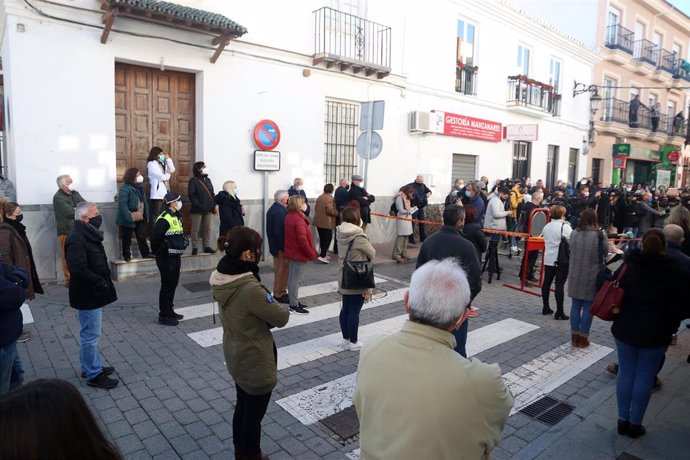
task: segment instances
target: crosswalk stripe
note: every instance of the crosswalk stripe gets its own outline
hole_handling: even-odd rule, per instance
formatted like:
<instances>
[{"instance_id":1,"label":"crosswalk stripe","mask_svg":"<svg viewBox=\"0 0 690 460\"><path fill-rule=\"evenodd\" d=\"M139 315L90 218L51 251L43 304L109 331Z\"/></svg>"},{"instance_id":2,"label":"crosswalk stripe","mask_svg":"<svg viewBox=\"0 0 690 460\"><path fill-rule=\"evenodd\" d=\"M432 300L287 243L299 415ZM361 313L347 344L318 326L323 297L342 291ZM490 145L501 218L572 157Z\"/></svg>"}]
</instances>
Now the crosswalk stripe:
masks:
<instances>
[{"instance_id":1,"label":"crosswalk stripe","mask_svg":"<svg viewBox=\"0 0 690 460\"><path fill-rule=\"evenodd\" d=\"M611 348L591 343L589 347L583 348L573 348L569 342L562 345L503 375L504 380L510 389L515 401L511 415L562 385L613 351Z\"/></svg>"},{"instance_id":2,"label":"crosswalk stripe","mask_svg":"<svg viewBox=\"0 0 690 460\"><path fill-rule=\"evenodd\" d=\"M308 362L341 352L347 349L343 344L342 333L335 333L329 335L316 338L280 348L278 351L278 371L292 366ZM407 318L407 314L391 318L366 325L359 328L358 333L359 339L363 341L373 336L380 335L389 335L399 330Z\"/></svg>"},{"instance_id":3,"label":"crosswalk stripe","mask_svg":"<svg viewBox=\"0 0 690 460\"><path fill-rule=\"evenodd\" d=\"M356 372L327 383L278 400L276 403L305 425L313 424L324 418L339 412L351 406L356 379ZM540 327L515 319L509 318L468 332L468 357L477 354L535 330Z\"/></svg>"},{"instance_id":4,"label":"crosswalk stripe","mask_svg":"<svg viewBox=\"0 0 690 460\"><path fill-rule=\"evenodd\" d=\"M322 320L333 318L339 315L341 307L341 302L339 301L311 308L308 315L291 315L288 324L281 329L282 330L311 323ZM221 344L223 332L221 327L219 327L187 334L189 337L202 347L208 347ZM402 301L407 288L401 288L389 292L384 296L364 304L362 310L370 309L397 302Z\"/></svg>"},{"instance_id":5,"label":"crosswalk stripe","mask_svg":"<svg viewBox=\"0 0 690 460\"><path fill-rule=\"evenodd\" d=\"M351 460L358 460L360 457L360 448L358 448L348 453L346 453L346 457Z\"/></svg>"},{"instance_id":6,"label":"crosswalk stripe","mask_svg":"<svg viewBox=\"0 0 690 460\"><path fill-rule=\"evenodd\" d=\"M214 310L214 302L207 303L176 309L176 313L184 315L183 321L202 317L211 316ZM301 298L309 297L337 292L338 286L337 281L333 281L301 287L299 293ZM375 281L377 285L389 281L379 277L375 277ZM219 307L215 306L215 313Z\"/></svg>"},{"instance_id":7,"label":"crosswalk stripe","mask_svg":"<svg viewBox=\"0 0 690 460\"><path fill-rule=\"evenodd\" d=\"M31 311L28 304L24 303L21 307L21 312L23 316L23 324L30 324L34 322L34 319Z\"/></svg>"}]
</instances>

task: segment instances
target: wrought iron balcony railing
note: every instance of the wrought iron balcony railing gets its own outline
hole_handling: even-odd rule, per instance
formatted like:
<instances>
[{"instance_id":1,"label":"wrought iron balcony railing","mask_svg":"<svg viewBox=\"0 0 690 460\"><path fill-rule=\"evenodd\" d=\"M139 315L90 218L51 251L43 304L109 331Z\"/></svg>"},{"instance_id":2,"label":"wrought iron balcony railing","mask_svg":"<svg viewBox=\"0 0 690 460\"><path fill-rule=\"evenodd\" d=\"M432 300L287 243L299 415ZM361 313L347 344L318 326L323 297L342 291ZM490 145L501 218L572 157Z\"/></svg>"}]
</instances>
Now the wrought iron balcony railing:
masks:
<instances>
[{"instance_id":1,"label":"wrought iron balcony railing","mask_svg":"<svg viewBox=\"0 0 690 460\"><path fill-rule=\"evenodd\" d=\"M624 124L632 128L637 128L664 133L668 135L685 136L687 125L685 118L676 116L670 117L665 113L659 113L657 118L652 116L652 111L646 106L640 105L636 113L630 111L630 101L626 101L614 98L607 98L602 100L599 120L603 122Z\"/></svg>"},{"instance_id":2,"label":"wrought iron balcony railing","mask_svg":"<svg viewBox=\"0 0 690 460\"><path fill-rule=\"evenodd\" d=\"M641 39L634 42L634 58L639 61L648 63L654 66L657 66L659 55L659 50L656 44L650 41L645 39Z\"/></svg>"},{"instance_id":3,"label":"wrought iron balcony railing","mask_svg":"<svg viewBox=\"0 0 690 460\"><path fill-rule=\"evenodd\" d=\"M314 42L314 64L325 62L328 67L336 65L342 70L352 69L354 73L364 71L367 76L374 74L379 78L383 78L389 74L391 69L391 28L368 20L327 7L324 7L313 12L315 25Z\"/></svg>"},{"instance_id":4,"label":"wrought iron balcony railing","mask_svg":"<svg viewBox=\"0 0 690 460\"><path fill-rule=\"evenodd\" d=\"M634 32L626 28L619 24L615 24L607 27L606 36L606 47L613 49L619 49L629 54L633 55L634 43Z\"/></svg>"},{"instance_id":5,"label":"wrought iron balcony railing","mask_svg":"<svg viewBox=\"0 0 690 460\"><path fill-rule=\"evenodd\" d=\"M477 67L464 65L459 63L456 68L456 79L455 88L456 92L468 95L476 95Z\"/></svg>"},{"instance_id":6,"label":"wrought iron balcony railing","mask_svg":"<svg viewBox=\"0 0 690 460\"><path fill-rule=\"evenodd\" d=\"M526 106L535 109L550 113L554 116L560 116L560 102L561 96L557 92L556 88L550 85L533 80L524 75L508 76L508 95L507 100L508 104Z\"/></svg>"},{"instance_id":7,"label":"wrought iron balcony railing","mask_svg":"<svg viewBox=\"0 0 690 460\"><path fill-rule=\"evenodd\" d=\"M668 72L673 74L676 67L677 54L671 51L665 49L661 49L659 55L659 59L658 66L659 70L664 70Z\"/></svg>"}]
</instances>

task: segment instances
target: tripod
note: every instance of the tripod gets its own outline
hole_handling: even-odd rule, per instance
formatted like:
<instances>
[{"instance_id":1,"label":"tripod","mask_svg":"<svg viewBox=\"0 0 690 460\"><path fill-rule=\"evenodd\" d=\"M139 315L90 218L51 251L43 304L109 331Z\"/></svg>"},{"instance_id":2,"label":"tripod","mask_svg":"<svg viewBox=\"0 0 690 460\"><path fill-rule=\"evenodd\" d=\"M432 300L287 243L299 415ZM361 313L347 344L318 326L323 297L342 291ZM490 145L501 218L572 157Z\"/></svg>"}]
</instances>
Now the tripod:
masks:
<instances>
[{"instance_id":1,"label":"tripod","mask_svg":"<svg viewBox=\"0 0 690 460\"><path fill-rule=\"evenodd\" d=\"M489 243L485 257L484 263L482 269L482 274L486 271L488 265L488 283L491 284L493 275L495 272L496 276L496 280L500 280L501 269L499 265L498 248L499 240L491 239Z\"/></svg>"}]
</instances>

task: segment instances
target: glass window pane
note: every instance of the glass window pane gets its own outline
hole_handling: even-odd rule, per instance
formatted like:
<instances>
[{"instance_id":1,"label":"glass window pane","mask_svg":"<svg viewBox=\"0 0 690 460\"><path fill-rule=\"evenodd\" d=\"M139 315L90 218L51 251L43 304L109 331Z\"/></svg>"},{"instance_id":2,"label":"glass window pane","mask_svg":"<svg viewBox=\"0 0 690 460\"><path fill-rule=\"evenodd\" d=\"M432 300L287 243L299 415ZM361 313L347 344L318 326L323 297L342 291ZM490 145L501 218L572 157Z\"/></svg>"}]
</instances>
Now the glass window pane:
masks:
<instances>
[{"instance_id":1,"label":"glass window pane","mask_svg":"<svg viewBox=\"0 0 690 460\"><path fill-rule=\"evenodd\" d=\"M465 36L464 31L464 21L460 20L458 20L457 32L457 36L462 39L464 40Z\"/></svg>"},{"instance_id":2,"label":"glass window pane","mask_svg":"<svg viewBox=\"0 0 690 460\"><path fill-rule=\"evenodd\" d=\"M522 66L522 51L523 49L521 45L518 46L517 67L518 66Z\"/></svg>"},{"instance_id":3,"label":"glass window pane","mask_svg":"<svg viewBox=\"0 0 690 460\"><path fill-rule=\"evenodd\" d=\"M474 35L475 29L473 25L472 24L468 24L467 27L467 42L471 44L474 44Z\"/></svg>"}]
</instances>

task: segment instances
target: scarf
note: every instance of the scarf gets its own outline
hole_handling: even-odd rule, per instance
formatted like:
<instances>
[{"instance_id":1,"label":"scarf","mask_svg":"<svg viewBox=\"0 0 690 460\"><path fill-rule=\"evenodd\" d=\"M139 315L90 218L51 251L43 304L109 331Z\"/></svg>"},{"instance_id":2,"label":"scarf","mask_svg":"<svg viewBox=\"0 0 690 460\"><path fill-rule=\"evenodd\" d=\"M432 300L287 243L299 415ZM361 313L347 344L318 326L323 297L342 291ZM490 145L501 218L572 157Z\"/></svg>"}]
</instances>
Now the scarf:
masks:
<instances>
[{"instance_id":1,"label":"scarf","mask_svg":"<svg viewBox=\"0 0 690 460\"><path fill-rule=\"evenodd\" d=\"M135 183L130 185L132 185L132 186L135 190L139 198L139 200L142 204L144 201L144 191L143 184L139 184Z\"/></svg>"},{"instance_id":2,"label":"scarf","mask_svg":"<svg viewBox=\"0 0 690 460\"><path fill-rule=\"evenodd\" d=\"M244 261L237 258L232 258L226 255L219 261L217 268L218 272L228 275L236 275L248 272L251 272L258 281L261 282L258 263L254 262Z\"/></svg>"},{"instance_id":3,"label":"scarf","mask_svg":"<svg viewBox=\"0 0 690 460\"><path fill-rule=\"evenodd\" d=\"M22 239L27 240L26 233L26 227L21 223L11 219L4 219L4 222L11 226L19 233L22 238Z\"/></svg>"}]
</instances>

